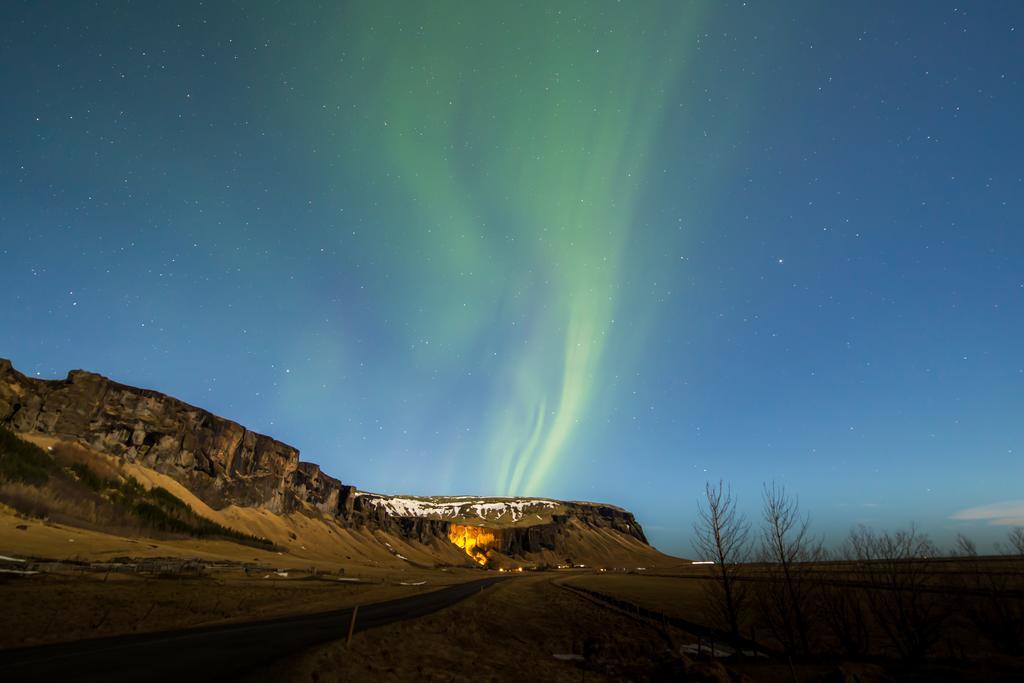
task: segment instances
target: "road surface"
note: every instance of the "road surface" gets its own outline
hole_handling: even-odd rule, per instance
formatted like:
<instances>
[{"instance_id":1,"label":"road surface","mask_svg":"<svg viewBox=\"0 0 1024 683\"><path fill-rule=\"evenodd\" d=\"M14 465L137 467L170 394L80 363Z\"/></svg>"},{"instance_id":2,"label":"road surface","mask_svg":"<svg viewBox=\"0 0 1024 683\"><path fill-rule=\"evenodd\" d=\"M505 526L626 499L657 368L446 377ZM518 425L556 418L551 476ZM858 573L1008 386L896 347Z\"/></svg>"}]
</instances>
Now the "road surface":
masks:
<instances>
[{"instance_id":1,"label":"road surface","mask_svg":"<svg viewBox=\"0 0 1024 683\"><path fill-rule=\"evenodd\" d=\"M282 658L314 645L346 637L351 619L352 608L334 611L259 621L149 634L138 634L0 651L0 680L7 681L221 681L242 678ZM461 601L506 577L490 577L404 598L362 606L357 610L356 632L402 620L420 617Z\"/></svg>"}]
</instances>

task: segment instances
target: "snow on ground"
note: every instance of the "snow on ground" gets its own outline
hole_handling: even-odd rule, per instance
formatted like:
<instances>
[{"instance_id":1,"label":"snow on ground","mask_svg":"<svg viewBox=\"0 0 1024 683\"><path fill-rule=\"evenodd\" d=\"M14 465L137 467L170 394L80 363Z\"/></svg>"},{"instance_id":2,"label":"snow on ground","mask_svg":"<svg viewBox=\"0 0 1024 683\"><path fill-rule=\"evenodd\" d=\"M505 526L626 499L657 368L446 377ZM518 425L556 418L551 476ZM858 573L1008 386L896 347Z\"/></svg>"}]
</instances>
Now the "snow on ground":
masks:
<instances>
[{"instance_id":1,"label":"snow on ground","mask_svg":"<svg viewBox=\"0 0 1024 683\"><path fill-rule=\"evenodd\" d=\"M502 520L507 514L513 522L519 521L526 512L542 508L558 508L559 502L544 499L528 498L483 499L471 497L456 497L438 501L397 496L393 497L359 492L356 494L365 497L372 505L383 508L393 515L401 517L431 517L452 518L473 516L494 521Z\"/></svg>"}]
</instances>

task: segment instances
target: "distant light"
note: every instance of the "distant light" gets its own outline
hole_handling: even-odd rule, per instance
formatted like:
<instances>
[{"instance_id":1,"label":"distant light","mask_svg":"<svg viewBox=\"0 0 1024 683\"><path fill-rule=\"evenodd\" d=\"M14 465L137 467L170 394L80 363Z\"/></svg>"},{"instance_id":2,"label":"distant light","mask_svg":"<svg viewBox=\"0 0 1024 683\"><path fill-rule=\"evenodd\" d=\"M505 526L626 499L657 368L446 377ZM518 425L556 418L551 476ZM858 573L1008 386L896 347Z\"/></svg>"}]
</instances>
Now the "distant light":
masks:
<instances>
[{"instance_id":1,"label":"distant light","mask_svg":"<svg viewBox=\"0 0 1024 683\"><path fill-rule=\"evenodd\" d=\"M713 565L716 563L712 560L704 560L702 561L692 561L691 564L694 565Z\"/></svg>"}]
</instances>

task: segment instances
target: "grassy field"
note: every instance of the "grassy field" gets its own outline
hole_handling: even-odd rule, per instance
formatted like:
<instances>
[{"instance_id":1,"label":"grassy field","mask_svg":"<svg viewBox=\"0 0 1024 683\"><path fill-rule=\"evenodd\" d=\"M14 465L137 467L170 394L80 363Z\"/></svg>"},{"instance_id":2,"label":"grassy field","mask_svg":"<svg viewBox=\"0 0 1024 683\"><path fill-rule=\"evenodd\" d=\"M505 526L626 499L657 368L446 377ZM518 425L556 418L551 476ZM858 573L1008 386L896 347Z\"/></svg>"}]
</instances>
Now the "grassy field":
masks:
<instances>
[{"instance_id":1,"label":"grassy field","mask_svg":"<svg viewBox=\"0 0 1024 683\"><path fill-rule=\"evenodd\" d=\"M139 633L321 611L393 599L480 577L475 571L366 572L372 576L313 575L292 569L281 573L265 569L248 576L238 570L189 575L103 573L67 568L58 572L23 577L0 574L0 647L5 648L129 633Z\"/></svg>"},{"instance_id":2,"label":"grassy field","mask_svg":"<svg viewBox=\"0 0 1024 683\"><path fill-rule=\"evenodd\" d=\"M809 655L794 658L795 668L802 676L822 671L822 666L871 666L898 680L1014 680L1024 672L1024 657L1019 640L1005 639L1013 627L1020 628L1024 597L1019 589L1023 578L1021 561L1010 558L939 558L913 568L922 576L912 587L900 586L900 577L883 589L864 582L865 573L843 563L804 567L813 580L808 609L812 649ZM697 568L685 575L669 576L600 573L575 576L563 580L567 585L577 587L663 615L718 630L719 637L728 638L709 606L708 591L714 584ZM744 575L750 594L743 620L745 637L754 636L770 657L766 661L738 660L729 665L757 679L773 680L776 674L789 681L787 671L770 673L779 661L786 661L784 646L758 611L758 597L781 588L768 581L763 567L751 566ZM863 650L851 653L848 642L840 642L824 608L831 608L833 620L838 597L845 608L862 616ZM909 634L928 638L931 644L924 658L912 664L904 659L893 636L904 638ZM890 617L878 610L895 609ZM902 619L885 625L888 617ZM854 621L849 617L843 625L849 627Z\"/></svg>"},{"instance_id":3,"label":"grassy field","mask_svg":"<svg viewBox=\"0 0 1024 683\"><path fill-rule=\"evenodd\" d=\"M566 581L569 585L581 587L618 598L667 615L694 621L703 621L704 601L703 582L698 580L659 576L645 576L641 574L624 574L600 573L573 577Z\"/></svg>"},{"instance_id":4,"label":"grassy field","mask_svg":"<svg viewBox=\"0 0 1024 683\"><path fill-rule=\"evenodd\" d=\"M711 657L705 639L701 655L695 655L696 636L686 630L612 609L557 585L566 577L543 573L505 582L457 605L421 619L399 623L357 634L349 648L340 640L286 660L254 680L329 681L511 681L754 681L766 683L791 683L795 681L1017 681L1021 672L1014 661L933 662L912 670L893 662L851 661L840 658L819 658L791 663L785 657ZM569 577L567 584L599 586L646 600L668 602L678 595L692 599L691 589L671 590L675 584L694 585L693 581L634 575L611 577L590 575Z\"/></svg>"},{"instance_id":5,"label":"grassy field","mask_svg":"<svg viewBox=\"0 0 1024 683\"><path fill-rule=\"evenodd\" d=\"M696 664L678 656L679 645L692 643L692 637L682 631L641 622L591 602L553 584L554 574L525 575L497 585L461 603L418 620L403 622L357 634L349 648L340 642L323 646L281 663L259 680L326 681L468 681L559 681L686 680L685 672L702 675L720 668L713 664Z\"/></svg>"}]
</instances>

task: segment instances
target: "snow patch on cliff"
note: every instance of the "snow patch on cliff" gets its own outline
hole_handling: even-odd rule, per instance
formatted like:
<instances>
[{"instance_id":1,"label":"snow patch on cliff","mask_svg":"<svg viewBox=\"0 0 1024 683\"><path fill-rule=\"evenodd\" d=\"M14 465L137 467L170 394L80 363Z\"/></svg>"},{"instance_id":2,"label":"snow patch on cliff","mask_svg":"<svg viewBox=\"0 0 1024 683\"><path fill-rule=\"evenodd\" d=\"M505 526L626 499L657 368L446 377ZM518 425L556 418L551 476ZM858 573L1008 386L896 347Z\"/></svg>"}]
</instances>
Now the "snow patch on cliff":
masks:
<instances>
[{"instance_id":1,"label":"snow patch on cliff","mask_svg":"<svg viewBox=\"0 0 1024 683\"><path fill-rule=\"evenodd\" d=\"M433 500L356 492L357 496L365 497L368 502L374 506L385 509L391 515L401 517L416 517L453 518L477 517L483 520L496 521L505 519L507 514L512 523L518 521L528 512L535 512L536 510L557 508L560 504L551 500L532 498L483 499L470 497L460 497L441 500Z\"/></svg>"}]
</instances>

